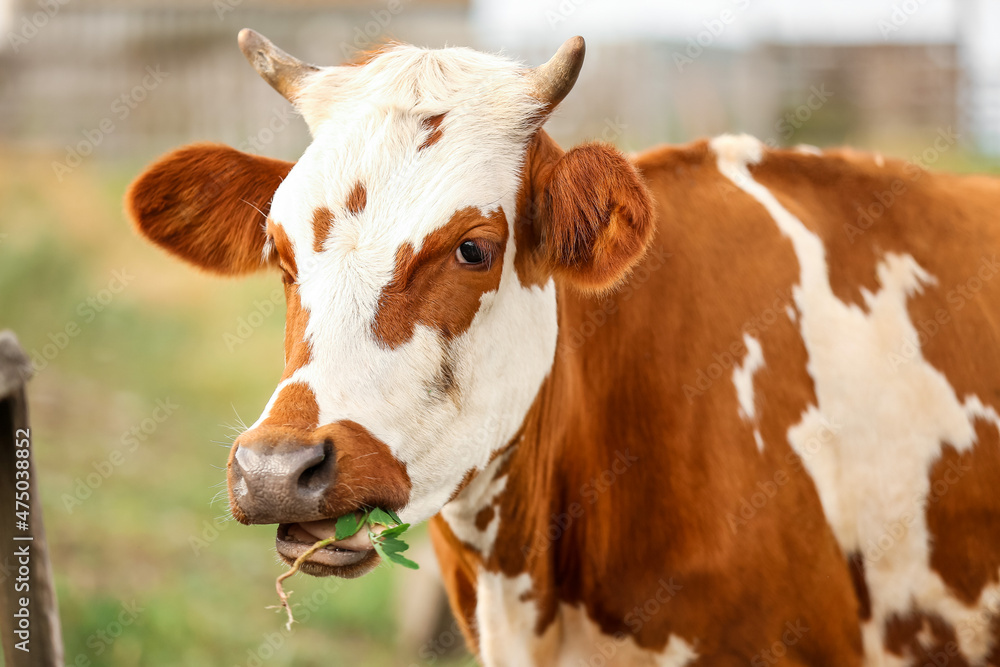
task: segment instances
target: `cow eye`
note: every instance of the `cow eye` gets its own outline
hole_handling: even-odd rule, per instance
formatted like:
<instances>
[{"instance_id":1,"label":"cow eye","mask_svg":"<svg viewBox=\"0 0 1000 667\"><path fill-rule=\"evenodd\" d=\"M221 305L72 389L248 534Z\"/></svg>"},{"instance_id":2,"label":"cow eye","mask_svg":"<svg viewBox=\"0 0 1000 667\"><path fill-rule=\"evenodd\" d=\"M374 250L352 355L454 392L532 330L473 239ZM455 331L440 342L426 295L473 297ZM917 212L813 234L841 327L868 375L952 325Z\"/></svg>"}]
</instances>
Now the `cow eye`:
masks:
<instances>
[{"instance_id":1,"label":"cow eye","mask_svg":"<svg viewBox=\"0 0 1000 667\"><path fill-rule=\"evenodd\" d=\"M480 246L472 240L461 243L456 252L456 259L460 264L475 265L480 264L486 261L486 254Z\"/></svg>"}]
</instances>

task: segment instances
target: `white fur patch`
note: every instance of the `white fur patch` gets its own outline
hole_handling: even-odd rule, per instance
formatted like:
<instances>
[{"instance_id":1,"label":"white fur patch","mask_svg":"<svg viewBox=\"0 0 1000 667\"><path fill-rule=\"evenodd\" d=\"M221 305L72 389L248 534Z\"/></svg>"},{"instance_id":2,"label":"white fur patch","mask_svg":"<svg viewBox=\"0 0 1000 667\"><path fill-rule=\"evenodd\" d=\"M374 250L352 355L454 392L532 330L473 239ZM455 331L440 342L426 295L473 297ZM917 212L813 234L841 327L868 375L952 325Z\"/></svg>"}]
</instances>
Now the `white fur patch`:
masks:
<instances>
[{"instance_id":1,"label":"white fur patch","mask_svg":"<svg viewBox=\"0 0 1000 667\"><path fill-rule=\"evenodd\" d=\"M483 531L476 526L476 516L482 510L492 505L506 487L508 477L497 473L512 452L508 451L498 456L468 484L458 497L444 506L440 513L455 535L460 541L473 547L486 559L491 555L499 528L500 518L499 509L495 511L491 520Z\"/></svg>"},{"instance_id":2,"label":"white fur patch","mask_svg":"<svg viewBox=\"0 0 1000 667\"><path fill-rule=\"evenodd\" d=\"M756 421L756 412L753 379L755 372L764 367L764 360L763 351L759 340L748 334L744 333L744 344L747 349L747 353L741 364L735 366L733 372L733 382L736 388L740 415L743 419L751 423Z\"/></svg>"},{"instance_id":3,"label":"white fur patch","mask_svg":"<svg viewBox=\"0 0 1000 667\"><path fill-rule=\"evenodd\" d=\"M809 408L788 431L789 442L800 453L817 487L828 520L844 552L860 551L864 555L873 619L863 627L868 665L902 665L883 649L885 621L894 614L904 615L914 610L936 613L957 630L961 651L974 664L981 664L990 647L988 624L973 623L997 587L987 587L980 602L969 607L953 596L929 565L930 539L925 517L930 468L940 458L944 441L964 452L975 443L974 417L996 422L996 414L973 395L961 401L942 373L926 361L919 349L903 364L893 364L892 357L903 341L917 341L917 333L907 311L907 299L935 280L910 256L887 253L877 268L880 291L863 294L869 313L836 297L829 282L826 252L821 240L778 202L771 192L754 180L747 166L760 161L763 150L756 138L722 136L712 141L720 172L762 205L793 245L802 272L793 292L801 333L809 355L808 370L814 381L818 404ZM819 452L806 444L823 442Z\"/></svg>"},{"instance_id":4,"label":"white fur patch","mask_svg":"<svg viewBox=\"0 0 1000 667\"><path fill-rule=\"evenodd\" d=\"M554 285L522 288L515 271L513 221L525 154L539 103L529 95L522 68L512 61L466 49L427 50L399 45L363 66L326 68L312 76L297 102L315 138L276 192L271 209L272 220L286 231L294 249L302 307L310 313L305 334L313 353L310 362L296 371L287 382L305 382L317 397L320 424L353 419L382 441L405 466L412 483L410 502L399 514L406 522L421 522L442 509L467 470L485 468L492 453L515 435L554 359L557 329ZM418 251L426 237L450 221L454 213L469 206L489 215L501 208L507 217L509 233L499 288L482 296L480 308L467 331L447 343L431 328L417 325L411 340L390 350L371 333L382 290L393 278L397 253L406 243ZM443 400L427 390L449 359L461 401ZM321 253L314 252L313 214L319 207L329 209L333 222ZM367 203L361 212L347 211L346 200L358 182L366 188ZM423 120L442 113L441 140L421 150L429 131Z\"/></svg>"},{"instance_id":5,"label":"white fur patch","mask_svg":"<svg viewBox=\"0 0 1000 667\"><path fill-rule=\"evenodd\" d=\"M537 650L535 632L538 614L536 602L523 598L531 593L532 585L530 574L523 573L513 578L508 578L501 574L480 570L477 580L477 595L476 618L479 635L479 655L484 667L516 667L538 664L532 651Z\"/></svg>"},{"instance_id":6,"label":"white fur patch","mask_svg":"<svg viewBox=\"0 0 1000 667\"><path fill-rule=\"evenodd\" d=\"M538 616L536 603L531 596L532 582L527 572L513 578L480 570L477 591L477 623L480 630L480 657L485 667L526 667L532 665L550 665L556 667L575 667L594 665L606 667L685 667L695 661L698 655L692 645L679 636L671 634L663 651L657 652L639 647L630 635L611 636L603 633L582 608L561 603L556 618L540 637L535 632Z\"/></svg>"}]
</instances>

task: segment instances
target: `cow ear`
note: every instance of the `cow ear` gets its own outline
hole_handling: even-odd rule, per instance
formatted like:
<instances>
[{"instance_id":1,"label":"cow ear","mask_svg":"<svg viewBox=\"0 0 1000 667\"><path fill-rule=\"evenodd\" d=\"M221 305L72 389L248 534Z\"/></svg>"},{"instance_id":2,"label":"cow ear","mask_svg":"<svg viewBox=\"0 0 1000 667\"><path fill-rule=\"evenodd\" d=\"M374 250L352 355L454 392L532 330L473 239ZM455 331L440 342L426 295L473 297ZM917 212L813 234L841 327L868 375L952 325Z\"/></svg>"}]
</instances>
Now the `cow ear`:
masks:
<instances>
[{"instance_id":1,"label":"cow ear","mask_svg":"<svg viewBox=\"0 0 1000 667\"><path fill-rule=\"evenodd\" d=\"M541 199L539 227L542 254L554 275L565 279L582 291L598 291L612 288L625 278L644 253L653 233L651 197L638 172L623 154L608 144L592 143L576 147L561 156L552 169Z\"/></svg>"},{"instance_id":2,"label":"cow ear","mask_svg":"<svg viewBox=\"0 0 1000 667\"><path fill-rule=\"evenodd\" d=\"M183 147L164 156L147 168L130 186L125 197L126 209L138 231L149 240L177 256L201 268L221 275L235 275L253 271L264 267L265 222L274 193L293 165L288 162L247 154L220 144L197 144Z\"/></svg>"}]
</instances>

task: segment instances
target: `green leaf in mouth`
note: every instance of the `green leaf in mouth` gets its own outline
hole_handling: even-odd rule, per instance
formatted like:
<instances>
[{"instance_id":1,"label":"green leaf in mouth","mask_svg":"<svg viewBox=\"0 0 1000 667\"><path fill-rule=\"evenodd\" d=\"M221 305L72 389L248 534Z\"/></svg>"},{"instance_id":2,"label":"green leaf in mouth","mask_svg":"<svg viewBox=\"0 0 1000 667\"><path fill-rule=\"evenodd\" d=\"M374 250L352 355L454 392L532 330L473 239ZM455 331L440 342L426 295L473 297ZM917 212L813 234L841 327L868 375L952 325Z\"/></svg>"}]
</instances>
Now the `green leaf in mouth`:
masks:
<instances>
[{"instance_id":1,"label":"green leaf in mouth","mask_svg":"<svg viewBox=\"0 0 1000 667\"><path fill-rule=\"evenodd\" d=\"M395 526L401 523L401 522L395 514L378 508L373 508L368 515L368 522L371 526L376 524L391 527Z\"/></svg>"},{"instance_id":2,"label":"green leaf in mouth","mask_svg":"<svg viewBox=\"0 0 1000 667\"><path fill-rule=\"evenodd\" d=\"M418 564L402 555L402 554L409 546L398 537L410 524L402 524L388 530L399 531L392 534L387 535L388 531L384 531L379 535L370 534L375 549L379 555L387 561L397 564L410 569L419 569Z\"/></svg>"},{"instance_id":3,"label":"green leaf in mouth","mask_svg":"<svg viewBox=\"0 0 1000 667\"><path fill-rule=\"evenodd\" d=\"M349 513L338 518L335 527L335 539L339 541L352 536L357 533L363 524L363 521L359 521L358 517L356 513Z\"/></svg>"},{"instance_id":4,"label":"green leaf in mouth","mask_svg":"<svg viewBox=\"0 0 1000 667\"><path fill-rule=\"evenodd\" d=\"M294 561L292 567L277 578L276 587L281 603L277 608L284 609L287 615L286 629L291 630L291 625L295 621L288 599L289 593L284 592L283 581L296 573L307 559L318 550L337 541L346 539L356 534L364 527L368 526L368 536L376 552L388 563L394 563L410 569L420 569L418 564L402 555L409 546L400 538L411 525L402 522L394 512L375 507L368 510L363 513L353 512L337 518L333 537L319 540ZM386 528L379 533L375 533L372 529L377 524Z\"/></svg>"}]
</instances>

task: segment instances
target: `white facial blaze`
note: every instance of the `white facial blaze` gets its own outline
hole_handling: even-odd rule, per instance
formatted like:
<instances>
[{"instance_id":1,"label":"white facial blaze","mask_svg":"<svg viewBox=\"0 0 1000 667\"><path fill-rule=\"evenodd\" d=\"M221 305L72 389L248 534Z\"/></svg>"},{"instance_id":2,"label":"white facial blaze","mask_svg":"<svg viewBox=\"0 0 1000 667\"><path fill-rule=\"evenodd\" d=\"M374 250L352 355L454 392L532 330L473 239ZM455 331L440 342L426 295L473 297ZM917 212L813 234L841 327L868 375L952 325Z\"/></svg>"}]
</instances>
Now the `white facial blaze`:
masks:
<instances>
[{"instance_id":1,"label":"white facial blaze","mask_svg":"<svg viewBox=\"0 0 1000 667\"><path fill-rule=\"evenodd\" d=\"M464 49L430 51L400 45L363 66L329 68L314 76L297 104L312 129L315 139L276 192L271 209L272 221L284 229L294 248L302 307L309 312L306 338L312 348L312 359L285 382L306 382L318 398L320 425L351 419L367 429L405 465L412 484L410 502L400 515L407 522L423 521L442 509L468 469L486 467L491 453L513 438L553 362L556 338L555 290L551 282L543 288L522 288L516 273L513 220L527 142L535 128L528 122L538 108L514 62ZM487 215L502 207L509 229L499 288L485 294L469 329L447 343L432 329L418 324L410 340L392 350L376 339L372 331L382 291L393 278L398 250L409 243L417 253L426 237L450 221L455 212L471 207ZM453 365L459 401L432 395L428 390L447 358ZM328 209L334 222L319 254L314 249L313 215L320 208ZM440 141L421 149L428 134L425 119L445 113ZM345 207L349 194L360 182L368 198L363 210L354 214Z\"/></svg>"},{"instance_id":2,"label":"white facial blaze","mask_svg":"<svg viewBox=\"0 0 1000 667\"><path fill-rule=\"evenodd\" d=\"M863 630L868 665L906 664L884 650L885 620L917 610L939 615L956 630L959 647L972 664L980 664L989 651L989 624L980 620L1000 591L1000 586L988 586L976 604L968 606L955 597L929 563L931 543L925 516L932 466L940 458L945 441L965 452L977 442L973 422L977 417L1000 426L997 414L973 395L960 399L945 377L922 356L916 330L907 311L907 298L935 281L910 255L887 254L877 268L880 291L863 294L869 312L840 300L831 289L824 243L753 177L747 167L762 160L762 144L749 136L723 136L712 141L720 172L765 208L784 235L791 240L801 269L800 281L793 291L801 333L809 355L808 370L814 382L817 400L788 431L789 443L798 451L815 483L828 520L845 554L857 551L863 555L872 606L872 619ZM898 352L904 341L914 345L914 353L900 361Z\"/></svg>"}]
</instances>

